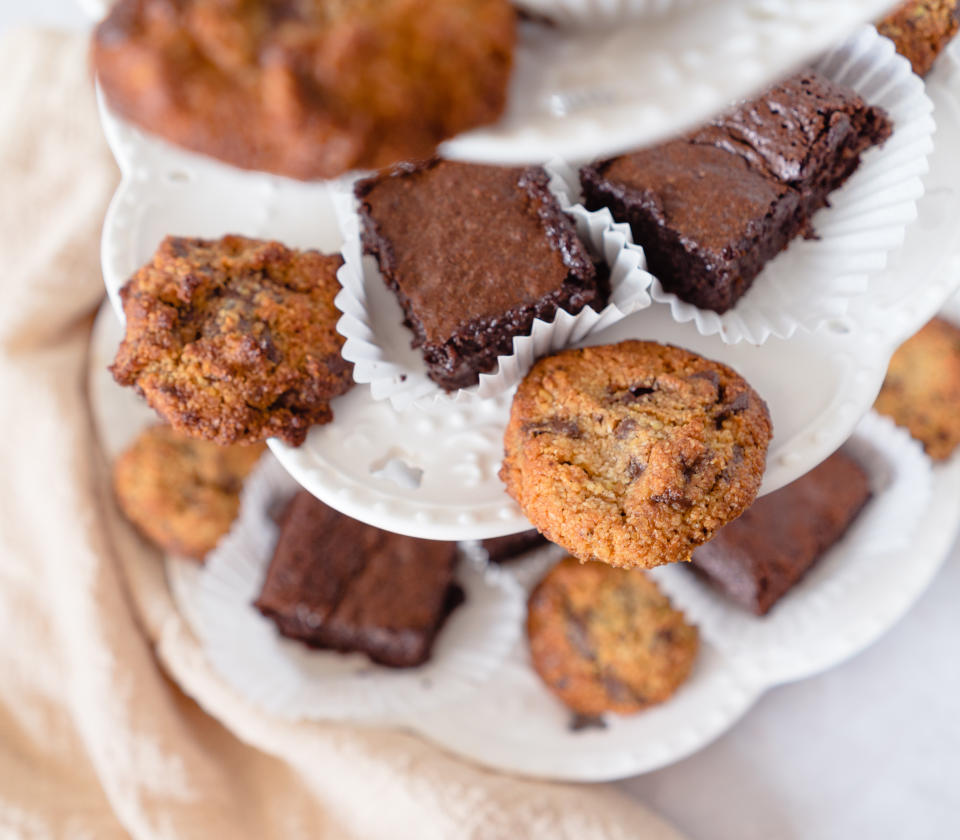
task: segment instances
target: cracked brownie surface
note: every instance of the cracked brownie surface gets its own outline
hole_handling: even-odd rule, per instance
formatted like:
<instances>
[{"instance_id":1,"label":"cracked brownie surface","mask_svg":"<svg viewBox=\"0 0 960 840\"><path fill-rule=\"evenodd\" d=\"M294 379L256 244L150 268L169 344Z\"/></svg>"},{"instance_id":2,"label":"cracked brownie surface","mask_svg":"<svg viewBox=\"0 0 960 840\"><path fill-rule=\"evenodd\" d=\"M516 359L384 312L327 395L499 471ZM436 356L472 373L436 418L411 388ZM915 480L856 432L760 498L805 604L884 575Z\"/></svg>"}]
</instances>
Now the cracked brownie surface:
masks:
<instances>
[{"instance_id":1,"label":"cracked brownie surface","mask_svg":"<svg viewBox=\"0 0 960 840\"><path fill-rule=\"evenodd\" d=\"M95 31L92 47L93 66L110 106L122 116L175 143L244 168L264 170L303 179L331 178L353 168L377 168L402 160L430 156L438 142L460 132L497 119L505 104L515 38L515 13L508 0L208 0L119 0Z\"/></svg>"},{"instance_id":2,"label":"cracked brownie surface","mask_svg":"<svg viewBox=\"0 0 960 840\"><path fill-rule=\"evenodd\" d=\"M776 84L753 99L741 103L680 138L585 166L579 173L586 206L593 211L607 206L616 220L630 223L635 241L644 248L650 271L659 278L666 290L695 305L721 313L733 307L763 269L796 235L813 236L812 216L859 166L861 155L871 146L884 143L894 128L883 108L868 105L856 92L809 69Z\"/></svg>"},{"instance_id":3,"label":"cracked brownie surface","mask_svg":"<svg viewBox=\"0 0 960 840\"><path fill-rule=\"evenodd\" d=\"M960 328L940 318L934 318L896 351L891 359L881 390L874 407L879 413L889 416L899 425L907 428L911 435L922 443L928 455L935 460L944 460L950 457L960 442Z\"/></svg>"},{"instance_id":4,"label":"cracked brownie surface","mask_svg":"<svg viewBox=\"0 0 960 840\"><path fill-rule=\"evenodd\" d=\"M120 292L126 318L126 332L111 369L118 383L135 387L157 413L181 433L225 444L257 441L275 436L294 446L302 443L310 426L333 419L328 400L345 392L352 384L352 366L340 356L343 339L334 329L340 314L332 302L340 287L335 274L343 260L314 251L295 251L278 243L227 235L219 240L166 237L149 263L132 276Z\"/></svg>"},{"instance_id":5,"label":"cracked brownie surface","mask_svg":"<svg viewBox=\"0 0 960 840\"><path fill-rule=\"evenodd\" d=\"M356 183L364 251L376 258L385 283L396 295L414 337L412 346L421 348L429 377L447 390L476 385L480 373L496 369L498 355L513 353L513 337L530 333L535 318L552 321L560 308L574 315L588 305L600 312L609 293L606 272L599 274L584 244L577 238L575 225L548 188L548 176L541 167L513 168L433 160L421 163L401 165Z\"/></svg>"},{"instance_id":6,"label":"cracked brownie surface","mask_svg":"<svg viewBox=\"0 0 960 840\"><path fill-rule=\"evenodd\" d=\"M500 476L533 525L548 539L585 561L597 560L619 567L649 567L689 559L693 548L707 541L719 527L740 515L754 499L760 486L772 426L765 403L734 370L679 348L641 341L627 341L616 344L566 351L539 360L517 389L505 437L505 456Z\"/></svg>"},{"instance_id":7,"label":"cracked brownie surface","mask_svg":"<svg viewBox=\"0 0 960 840\"><path fill-rule=\"evenodd\" d=\"M123 512L144 536L166 552L201 559L216 546L222 536L229 530L239 511L239 497L245 479L266 449L262 444L225 446L181 436L168 426L160 425L143 431L114 463L113 480L115 495Z\"/></svg>"},{"instance_id":8,"label":"cracked brownie surface","mask_svg":"<svg viewBox=\"0 0 960 840\"><path fill-rule=\"evenodd\" d=\"M698 633L643 571L616 569L600 563L581 563L569 557L551 569L530 595L528 604L527 631L533 665L550 690L567 706L582 715L597 715L605 712L632 713L669 698L688 676L698 649Z\"/></svg>"}]
</instances>

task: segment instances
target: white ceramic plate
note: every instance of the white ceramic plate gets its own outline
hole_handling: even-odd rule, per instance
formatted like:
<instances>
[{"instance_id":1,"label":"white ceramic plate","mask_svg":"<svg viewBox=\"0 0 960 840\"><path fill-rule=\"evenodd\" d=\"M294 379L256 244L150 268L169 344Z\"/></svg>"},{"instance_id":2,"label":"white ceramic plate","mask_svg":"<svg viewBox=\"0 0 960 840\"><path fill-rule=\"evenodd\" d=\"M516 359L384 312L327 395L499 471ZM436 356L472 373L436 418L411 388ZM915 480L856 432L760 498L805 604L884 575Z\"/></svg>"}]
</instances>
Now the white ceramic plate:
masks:
<instances>
[{"instance_id":1,"label":"white ceramic plate","mask_svg":"<svg viewBox=\"0 0 960 840\"><path fill-rule=\"evenodd\" d=\"M886 0L712 0L689 9L684 2L656 17L597 29L566 29L522 24L507 110L497 123L459 136L440 146L444 156L498 163L540 162L555 157L583 161L654 142L694 124L791 71L848 35L858 24L876 20L894 4Z\"/></svg>"},{"instance_id":2,"label":"white ceramic plate","mask_svg":"<svg viewBox=\"0 0 960 840\"><path fill-rule=\"evenodd\" d=\"M455 576L466 597L447 619L435 641L429 661L417 668L395 669L372 664L364 655L314 650L278 634L275 624L251 606L261 591L279 531L270 512L293 496L299 486L271 456L266 456L246 480L239 515L230 531L207 556L199 573L182 577L188 561L171 561L167 567L174 592L215 671L241 694L269 713L288 720L327 719L373 722L419 717L435 707L461 701L499 669L520 634L525 608L525 593L509 575L462 558Z\"/></svg>"},{"instance_id":3,"label":"white ceramic plate","mask_svg":"<svg viewBox=\"0 0 960 840\"><path fill-rule=\"evenodd\" d=\"M766 639L764 622L732 611L725 622L706 614L702 651L690 680L671 701L632 718L610 717L607 728L570 732L570 716L543 687L529 667L524 642L518 643L502 668L476 693L440 710L393 720L468 758L502 770L547 778L589 781L621 778L661 767L699 749L731 726L768 687L819 672L862 650L899 619L929 583L945 557L956 530L956 501L960 494L960 455L933 470L929 485L917 474L917 446L908 445L900 487L870 514L874 526L852 530L851 539L860 545L846 545L828 555L808 579L781 603L783 618L772 624ZM104 306L95 325L90 354L89 387L96 430L108 459L114 459L154 417L132 391L118 387L106 371L119 331L111 310ZM192 627L199 628L207 618L196 607L202 579L198 564L168 559L168 571L177 604ZM673 567L656 572L680 606L688 610L725 609L710 593L694 592L695 597L685 601L686 569ZM560 550L552 548L515 568L517 581L529 589ZM904 517L892 517L886 509L910 497ZM960 321L960 299L954 299L946 309L948 316ZM877 550L878 533L883 533L889 550ZM786 631L797 622L808 622L801 633ZM889 436L890 430L874 429L873 435ZM746 645L744 624L753 636Z\"/></svg>"},{"instance_id":4,"label":"white ceramic plate","mask_svg":"<svg viewBox=\"0 0 960 840\"><path fill-rule=\"evenodd\" d=\"M531 527L513 501L507 496L497 475L502 454L502 436L509 408L509 396L474 403L395 412L387 401L373 401L366 386L357 386L333 403L337 421L311 430L303 447L294 448L270 441L273 452L298 482L331 506L351 516L387 530L438 539L479 539L518 531ZM848 330L844 323L816 335L801 334L788 341L771 339L762 348L747 344L726 345L717 337L702 337L692 324L676 324L648 309L619 323L615 331L596 338L595 343L636 336L672 342L726 362L742 372L770 404L776 432L768 458L764 492L775 489L810 469L842 443L877 394L891 349L886 342ZM118 404L105 415L119 426L115 437L133 437L137 425L124 418L136 416L138 423L156 418L131 390L118 387L107 370L123 332L111 309L104 307L98 317L91 349L95 394L107 404Z\"/></svg>"},{"instance_id":5,"label":"white ceramic plate","mask_svg":"<svg viewBox=\"0 0 960 840\"><path fill-rule=\"evenodd\" d=\"M504 670L466 700L412 723L417 731L452 751L498 770L542 778L580 782L614 780L654 770L697 751L731 727L768 688L825 670L862 651L900 619L929 584L946 557L956 532L956 507L960 492L960 458L932 470L932 500L909 533L897 533L898 550L870 552L870 530L856 529L821 560L808 577L776 606L770 616L760 619L740 613L711 592L700 593L716 611L730 610L728 626L716 620L701 628L701 650L690 677L671 700L630 717L606 715L606 727L571 731L571 714L545 689L530 667L525 642L521 640ZM692 613L693 600L684 600L685 589L698 585L688 568L666 567L657 575L678 606ZM742 644L745 635L750 636L751 645ZM667 578L678 578L668 587Z\"/></svg>"},{"instance_id":6,"label":"white ceramic plate","mask_svg":"<svg viewBox=\"0 0 960 840\"><path fill-rule=\"evenodd\" d=\"M441 147L445 156L494 163L539 162L554 157L585 160L647 143L675 133L794 69L850 32L857 24L875 20L894 4L889 0L712 0L689 10L689 2L631 1L638 6L653 6L663 13L642 21L621 21L622 4L601 0L589 0L586 5L611 11L604 20L618 20L616 27L569 29L522 23L506 111L497 123L456 137ZM78 0L93 17L103 16L108 0ZM590 18L599 19L595 8Z\"/></svg>"}]
</instances>

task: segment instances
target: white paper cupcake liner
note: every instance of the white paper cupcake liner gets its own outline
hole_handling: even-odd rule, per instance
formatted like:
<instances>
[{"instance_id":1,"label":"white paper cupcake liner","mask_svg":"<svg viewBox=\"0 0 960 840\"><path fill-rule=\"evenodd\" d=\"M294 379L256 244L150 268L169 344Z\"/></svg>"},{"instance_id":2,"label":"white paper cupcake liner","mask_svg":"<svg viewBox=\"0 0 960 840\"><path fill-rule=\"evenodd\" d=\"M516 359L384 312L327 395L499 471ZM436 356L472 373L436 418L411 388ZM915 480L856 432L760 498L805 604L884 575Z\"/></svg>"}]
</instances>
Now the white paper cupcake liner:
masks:
<instances>
[{"instance_id":1,"label":"white paper cupcake liner","mask_svg":"<svg viewBox=\"0 0 960 840\"><path fill-rule=\"evenodd\" d=\"M817 240L794 239L787 249L766 265L747 292L730 311L722 314L699 308L666 291L655 277L649 291L655 302L669 306L673 318L679 322L693 321L701 335L719 334L725 343L749 342L760 345L770 337L788 338L799 329L811 330L845 313L851 298L868 292L869 277L885 267L889 253L902 244L907 225L917 217L916 203L924 191L922 179L933 144L933 107L920 78L913 74L908 61L895 53L893 43L865 25L813 65L833 81L853 87L868 103L886 108L894 124L893 134L882 147L865 151L860 166L842 187L830 194L830 204L812 217ZM580 190L576 176L564 177L570 196L579 200Z\"/></svg>"},{"instance_id":2,"label":"white paper cupcake liner","mask_svg":"<svg viewBox=\"0 0 960 840\"><path fill-rule=\"evenodd\" d=\"M657 581L709 641L741 667L756 672L751 676L768 685L806 673L825 651L829 651L844 634L846 613L862 614L861 601L871 597L875 579L884 580L883 563L911 563L909 548L915 529L931 500L932 466L918 443L888 419L872 412L864 417L853 436L842 448L868 472L873 495L850 529L766 615L760 618L735 605L690 569L679 565L652 570Z\"/></svg>"},{"instance_id":3,"label":"white paper cupcake liner","mask_svg":"<svg viewBox=\"0 0 960 840\"><path fill-rule=\"evenodd\" d=\"M549 182L563 209L573 216L578 234L595 257L602 257L610 268L611 299L600 313L588 306L575 315L560 310L552 322L535 319L530 334L513 338L513 354L500 356L494 372L481 374L478 385L448 393L428 378L420 352L411 348L412 332L403 325L403 313L393 293L384 284L375 259L362 254L360 223L351 184L342 181L333 192L344 241L344 263L338 274L342 289L334 301L343 314L336 327L345 339L342 355L354 364L354 381L370 385L375 400L389 399L398 411L417 403L425 405L445 400L484 399L501 395L517 384L537 358L583 340L588 335L602 329L651 304L648 289L653 278L646 270L642 249L630 243L628 227L614 224L610 215L592 214L569 204L565 185L554 175Z\"/></svg>"},{"instance_id":4,"label":"white paper cupcake liner","mask_svg":"<svg viewBox=\"0 0 960 840\"><path fill-rule=\"evenodd\" d=\"M246 483L239 518L195 578L195 586L176 586L181 608L190 621L212 666L237 692L272 715L288 720L321 719L387 723L399 721L463 697L491 676L503 662L519 636L526 602L522 588L509 576L493 569L488 571L465 559L459 564L456 578L466 594L465 602L454 610L436 638L429 662L414 669L392 669L371 663L365 656L314 649L279 635L274 624L254 608L270 561L278 529L270 514L299 488L271 456L260 463Z\"/></svg>"},{"instance_id":5,"label":"white paper cupcake liner","mask_svg":"<svg viewBox=\"0 0 960 840\"><path fill-rule=\"evenodd\" d=\"M537 18L543 18L559 26L569 28L605 28L661 15L693 5L702 0L515 0L514 5Z\"/></svg>"}]
</instances>

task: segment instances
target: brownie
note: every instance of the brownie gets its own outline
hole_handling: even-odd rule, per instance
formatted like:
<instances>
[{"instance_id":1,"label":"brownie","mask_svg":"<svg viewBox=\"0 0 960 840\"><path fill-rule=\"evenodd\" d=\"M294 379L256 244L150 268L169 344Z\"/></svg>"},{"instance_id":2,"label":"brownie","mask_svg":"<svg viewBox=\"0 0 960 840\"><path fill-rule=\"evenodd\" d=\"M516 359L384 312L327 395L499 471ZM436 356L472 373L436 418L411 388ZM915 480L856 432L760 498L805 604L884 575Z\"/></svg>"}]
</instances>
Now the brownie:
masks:
<instances>
[{"instance_id":1,"label":"brownie","mask_svg":"<svg viewBox=\"0 0 960 840\"><path fill-rule=\"evenodd\" d=\"M515 559L524 554L548 543L545 537L536 529L530 529L518 533L482 540L481 547L485 550L490 561L499 563Z\"/></svg>"},{"instance_id":2,"label":"brownie","mask_svg":"<svg viewBox=\"0 0 960 840\"><path fill-rule=\"evenodd\" d=\"M722 313L730 309L747 290L764 265L800 234L813 236L809 217L828 203L827 198L858 166L862 151L888 138L893 126L882 109L867 105L853 90L834 83L813 71L805 71L771 88L756 98L741 104L681 138L584 167L580 176L587 208L609 207L615 218L630 223L635 241L644 247L650 270L658 277L665 289L700 307Z\"/></svg>"},{"instance_id":3,"label":"brownie","mask_svg":"<svg viewBox=\"0 0 960 840\"><path fill-rule=\"evenodd\" d=\"M712 540L697 548L693 554L693 567L736 603L758 615L764 615L814 564L821 555L842 537L871 496L868 477L856 461L839 451L801 478L781 489L758 499L741 517L722 528Z\"/></svg>"},{"instance_id":4,"label":"brownie","mask_svg":"<svg viewBox=\"0 0 960 840\"><path fill-rule=\"evenodd\" d=\"M363 250L377 259L385 283L396 294L414 338L412 346L421 348L429 377L448 391L476 384L480 373L495 369L497 356L511 353L513 337L530 333L534 319L552 320L560 308L574 314L589 305L600 310L608 297L607 278L597 269L567 216L547 187L548 178L543 168L512 168L433 160L421 163L401 165L357 183L355 190L360 203Z\"/></svg>"},{"instance_id":5,"label":"brownie","mask_svg":"<svg viewBox=\"0 0 960 840\"><path fill-rule=\"evenodd\" d=\"M280 633L317 647L346 652L361 652L379 664L399 668L418 666L429 658L433 642L445 619L462 595L452 579L457 556L456 543L417 539L384 531L359 522L330 508L303 490L292 499L282 519L278 541L256 607L275 623Z\"/></svg>"}]
</instances>

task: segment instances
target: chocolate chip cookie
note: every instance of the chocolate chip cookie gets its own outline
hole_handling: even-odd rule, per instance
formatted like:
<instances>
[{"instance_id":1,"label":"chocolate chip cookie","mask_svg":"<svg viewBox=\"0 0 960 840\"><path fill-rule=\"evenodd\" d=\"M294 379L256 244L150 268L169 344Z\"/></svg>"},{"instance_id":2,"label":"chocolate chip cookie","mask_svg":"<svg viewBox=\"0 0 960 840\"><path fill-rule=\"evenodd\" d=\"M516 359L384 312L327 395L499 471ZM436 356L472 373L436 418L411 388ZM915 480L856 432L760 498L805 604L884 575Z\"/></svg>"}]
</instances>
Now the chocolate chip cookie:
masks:
<instances>
[{"instance_id":1,"label":"chocolate chip cookie","mask_svg":"<svg viewBox=\"0 0 960 840\"><path fill-rule=\"evenodd\" d=\"M909 60L915 73L923 77L930 71L936 59L960 28L960 0L909 0L896 8L876 25L879 33L893 40L897 51Z\"/></svg>"},{"instance_id":2,"label":"chocolate chip cookie","mask_svg":"<svg viewBox=\"0 0 960 840\"><path fill-rule=\"evenodd\" d=\"M553 568L531 593L528 604L527 631L533 665L549 689L567 706L582 715L597 715L605 712L632 713L669 698L688 676L698 649L698 633L643 571L616 569L601 563L581 563L569 557Z\"/></svg>"},{"instance_id":3,"label":"chocolate chip cookie","mask_svg":"<svg viewBox=\"0 0 960 840\"><path fill-rule=\"evenodd\" d=\"M244 168L264 170L303 179L330 178L354 168L378 168L402 160L428 157L441 140L498 118L505 104L515 38L515 15L509 0L309 0L118 0L95 31L91 54L98 81L111 107L122 116L177 144Z\"/></svg>"},{"instance_id":4,"label":"chocolate chip cookie","mask_svg":"<svg viewBox=\"0 0 960 840\"><path fill-rule=\"evenodd\" d=\"M772 426L765 403L734 370L679 348L641 341L627 341L617 344L565 351L539 360L518 387L505 436L505 456L500 476L532 524L545 536L583 560L598 560L618 567L650 567L690 558L693 548L707 541L720 526L740 515L754 499L760 486Z\"/></svg>"},{"instance_id":5,"label":"chocolate chip cookie","mask_svg":"<svg viewBox=\"0 0 960 840\"><path fill-rule=\"evenodd\" d=\"M302 443L310 426L331 421L330 399L345 392L352 384L352 366L341 357L342 338L334 329L340 315L333 302L340 287L335 274L343 260L313 251L295 251L277 243L228 235L219 240L166 237L149 263L132 276L120 292L127 321L125 335L111 369L118 383L135 387L157 413L181 433L225 444L259 441L274 436L294 446Z\"/></svg>"},{"instance_id":6,"label":"chocolate chip cookie","mask_svg":"<svg viewBox=\"0 0 960 840\"><path fill-rule=\"evenodd\" d=\"M247 446L222 446L206 441L186 438L167 426L156 426L142 432L114 464L113 477L115 496L124 513L144 536L166 552L202 559L230 528L239 511L239 496L244 480L265 450L262 444Z\"/></svg>"},{"instance_id":7,"label":"chocolate chip cookie","mask_svg":"<svg viewBox=\"0 0 960 840\"><path fill-rule=\"evenodd\" d=\"M928 455L935 460L947 460L960 442L960 328L940 318L935 318L896 351L891 359L883 385L875 404L877 412L889 416L899 425L907 428L911 435L922 443Z\"/></svg>"}]
</instances>

